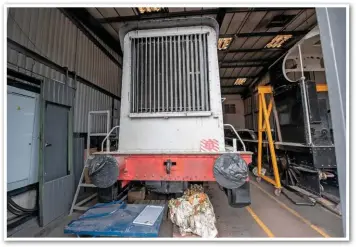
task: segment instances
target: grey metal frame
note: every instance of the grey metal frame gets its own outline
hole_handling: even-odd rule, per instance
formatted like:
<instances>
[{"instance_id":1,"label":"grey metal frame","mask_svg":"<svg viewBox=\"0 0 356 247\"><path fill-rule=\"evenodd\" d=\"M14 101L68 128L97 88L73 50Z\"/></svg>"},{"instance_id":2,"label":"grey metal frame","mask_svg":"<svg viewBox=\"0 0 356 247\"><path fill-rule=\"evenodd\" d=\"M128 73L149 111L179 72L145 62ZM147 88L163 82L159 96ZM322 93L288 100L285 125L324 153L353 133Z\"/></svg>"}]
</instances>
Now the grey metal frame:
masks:
<instances>
[{"instance_id":1,"label":"grey metal frame","mask_svg":"<svg viewBox=\"0 0 356 247\"><path fill-rule=\"evenodd\" d=\"M40 96L41 100L40 105L41 110L40 117L40 135L39 178L39 185L40 225L45 226L57 217L62 216L58 214L64 214L70 208L67 208L67 203L71 200L74 190L73 158L73 136L74 114L74 109L73 109L75 93L75 88L69 87L67 83L63 83L49 79L45 79L41 84L41 92ZM45 140L45 125L46 103L49 102L69 107L70 109L68 119L68 160L67 164L68 170L68 175L49 181L45 181L44 156L44 152L46 147ZM56 194L59 188L63 193ZM53 94L52 91L58 91L58 94ZM62 204L58 204L59 200Z\"/></svg>"},{"instance_id":2,"label":"grey metal frame","mask_svg":"<svg viewBox=\"0 0 356 247\"><path fill-rule=\"evenodd\" d=\"M334 136L339 186L343 227L345 237L349 237L349 229L348 224L349 214L348 196L349 190L347 181L349 181L348 171L347 146L346 148L347 113L346 100L348 96L346 93L347 89L347 65L348 61L347 56L348 52L347 32L349 11L347 7L339 8L316 8L317 17L320 33L323 54L326 71L326 76L327 80L332 121L334 128Z\"/></svg>"},{"instance_id":3,"label":"grey metal frame","mask_svg":"<svg viewBox=\"0 0 356 247\"><path fill-rule=\"evenodd\" d=\"M85 169L87 166L87 161L90 157L90 137L95 136L101 136L105 137L102 143L102 150L100 151L103 151L103 147L105 140L107 144L106 147L109 153L110 151L110 142L108 138L112 132L114 130L120 126L115 126L114 128L110 130L111 117L111 113L110 110L105 110L101 111L89 111L88 116L88 122L87 145L87 150L85 160L86 158L83 168L76 190L71 206L69 215L73 215L72 214L74 210L84 211L88 209L88 207L82 206L97 196L97 193L94 193L88 197L77 203L77 199L79 195L80 189L80 188L85 187L95 188L96 186L92 184L89 184L83 183ZM106 115L106 133L95 133L91 132L92 119L93 115Z\"/></svg>"}]
</instances>

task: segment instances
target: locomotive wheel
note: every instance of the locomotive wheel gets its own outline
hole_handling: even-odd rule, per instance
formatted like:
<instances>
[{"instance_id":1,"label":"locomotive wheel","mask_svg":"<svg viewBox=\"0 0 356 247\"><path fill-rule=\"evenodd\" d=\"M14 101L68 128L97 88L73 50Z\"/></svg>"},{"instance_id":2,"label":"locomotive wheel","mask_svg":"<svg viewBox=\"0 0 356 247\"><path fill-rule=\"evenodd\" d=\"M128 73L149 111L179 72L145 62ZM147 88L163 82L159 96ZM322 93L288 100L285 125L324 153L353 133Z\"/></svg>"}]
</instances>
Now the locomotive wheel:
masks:
<instances>
[{"instance_id":1,"label":"locomotive wheel","mask_svg":"<svg viewBox=\"0 0 356 247\"><path fill-rule=\"evenodd\" d=\"M261 183L261 177L256 177L256 181L259 183Z\"/></svg>"},{"instance_id":2,"label":"locomotive wheel","mask_svg":"<svg viewBox=\"0 0 356 247\"><path fill-rule=\"evenodd\" d=\"M277 188L274 190L274 193L278 198L281 194L281 190L283 189L279 188Z\"/></svg>"}]
</instances>

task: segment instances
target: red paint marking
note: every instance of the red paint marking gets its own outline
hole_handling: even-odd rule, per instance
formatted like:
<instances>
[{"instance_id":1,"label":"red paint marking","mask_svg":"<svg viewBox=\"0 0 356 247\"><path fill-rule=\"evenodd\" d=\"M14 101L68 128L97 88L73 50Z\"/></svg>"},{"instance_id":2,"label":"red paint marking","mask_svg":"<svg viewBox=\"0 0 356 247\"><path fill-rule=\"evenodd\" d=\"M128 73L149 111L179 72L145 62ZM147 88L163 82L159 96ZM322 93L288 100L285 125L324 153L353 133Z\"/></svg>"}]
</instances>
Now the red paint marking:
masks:
<instances>
[{"instance_id":1,"label":"red paint marking","mask_svg":"<svg viewBox=\"0 0 356 247\"><path fill-rule=\"evenodd\" d=\"M216 181L213 172L213 168L215 161L221 154L207 155L201 154L203 155L130 155L122 159L122 157L116 156L116 160L120 160L120 170L118 180L129 181L135 180L138 181ZM172 166L170 174L167 174L166 167L162 164L169 159L177 165ZM241 153L241 157L245 160L247 164L251 163L252 155L248 153Z\"/></svg>"},{"instance_id":2,"label":"red paint marking","mask_svg":"<svg viewBox=\"0 0 356 247\"><path fill-rule=\"evenodd\" d=\"M219 151L219 145L218 140L214 139L204 139L202 140L201 141L201 151Z\"/></svg>"}]
</instances>

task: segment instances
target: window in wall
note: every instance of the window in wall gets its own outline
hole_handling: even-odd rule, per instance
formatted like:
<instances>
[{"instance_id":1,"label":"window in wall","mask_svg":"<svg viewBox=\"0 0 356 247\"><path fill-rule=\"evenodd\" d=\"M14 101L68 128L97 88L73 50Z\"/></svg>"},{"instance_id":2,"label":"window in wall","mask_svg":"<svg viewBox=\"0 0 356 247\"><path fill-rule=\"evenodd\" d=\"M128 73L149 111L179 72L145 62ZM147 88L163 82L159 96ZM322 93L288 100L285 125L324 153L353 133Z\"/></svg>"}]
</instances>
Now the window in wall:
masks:
<instances>
[{"instance_id":1,"label":"window in wall","mask_svg":"<svg viewBox=\"0 0 356 247\"><path fill-rule=\"evenodd\" d=\"M224 113L227 114L236 114L236 111L235 104L225 104L224 107Z\"/></svg>"}]
</instances>

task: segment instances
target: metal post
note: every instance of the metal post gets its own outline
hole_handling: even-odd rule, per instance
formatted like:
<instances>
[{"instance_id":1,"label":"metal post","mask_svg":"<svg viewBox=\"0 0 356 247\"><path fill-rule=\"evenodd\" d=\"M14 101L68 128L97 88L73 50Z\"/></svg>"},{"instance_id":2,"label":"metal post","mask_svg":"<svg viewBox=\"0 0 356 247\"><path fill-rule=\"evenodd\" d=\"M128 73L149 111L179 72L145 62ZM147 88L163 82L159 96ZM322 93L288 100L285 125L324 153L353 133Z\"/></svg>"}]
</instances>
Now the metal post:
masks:
<instances>
[{"instance_id":1,"label":"metal post","mask_svg":"<svg viewBox=\"0 0 356 247\"><path fill-rule=\"evenodd\" d=\"M346 98L349 96L345 94L347 90L346 82L349 78L346 78L348 57L347 59L348 50L347 35L346 31L348 27L347 19L349 15L348 9L340 7L338 8L316 8L317 17L320 33L322 48L326 71L326 77L329 90L328 89L334 135L335 147L339 185L339 190L341 202L341 208L343 224L343 229L345 237L349 237L348 218L348 200L347 196L349 189L347 186L348 177L346 175L348 172L348 167L346 162L346 158L348 154L346 146L346 118Z\"/></svg>"}]
</instances>

